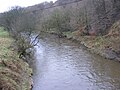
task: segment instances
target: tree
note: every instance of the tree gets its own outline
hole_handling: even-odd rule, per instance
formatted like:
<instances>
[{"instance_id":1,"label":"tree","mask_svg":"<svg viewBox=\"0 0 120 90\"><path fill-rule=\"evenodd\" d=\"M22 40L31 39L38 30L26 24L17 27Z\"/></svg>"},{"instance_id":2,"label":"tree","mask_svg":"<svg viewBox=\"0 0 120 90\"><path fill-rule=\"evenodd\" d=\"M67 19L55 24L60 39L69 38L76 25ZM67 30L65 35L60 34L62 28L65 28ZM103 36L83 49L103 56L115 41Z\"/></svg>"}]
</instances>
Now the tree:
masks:
<instances>
[{"instance_id":1,"label":"tree","mask_svg":"<svg viewBox=\"0 0 120 90\"><path fill-rule=\"evenodd\" d=\"M70 18L67 12L61 11L56 9L55 11L54 9L54 12L52 14L45 23L45 26L43 27L45 27L49 30L54 30L58 33L57 34L61 36L63 33L63 32L68 31L72 30L71 29L69 22L70 24Z\"/></svg>"},{"instance_id":2,"label":"tree","mask_svg":"<svg viewBox=\"0 0 120 90\"><path fill-rule=\"evenodd\" d=\"M106 3L105 0L92 0L93 2L93 4L95 8L95 12L93 13L97 16L97 20L96 24L98 25L96 25L98 29L98 31L97 32L101 35L103 35L107 33L107 29L108 29L110 25L110 21L107 15L106 7Z\"/></svg>"},{"instance_id":3,"label":"tree","mask_svg":"<svg viewBox=\"0 0 120 90\"><path fill-rule=\"evenodd\" d=\"M117 20L115 19L120 19L116 17L118 16L116 15L119 15L120 9L120 0L111 0L112 6L112 13L111 17L112 15L111 22L113 23Z\"/></svg>"},{"instance_id":4,"label":"tree","mask_svg":"<svg viewBox=\"0 0 120 90\"><path fill-rule=\"evenodd\" d=\"M9 31L10 35L15 39L15 43L17 47L18 52L20 56L21 58L21 56L24 57L28 54L26 51L31 48L33 48L36 44L37 46L38 40L39 34L38 34L33 37L36 24L35 18L33 14L24 12L24 9L20 7L15 7L13 8L9 11L2 14L3 21L1 22L3 27L8 31Z\"/></svg>"},{"instance_id":5,"label":"tree","mask_svg":"<svg viewBox=\"0 0 120 90\"><path fill-rule=\"evenodd\" d=\"M23 8L16 6L17 7L12 7L10 11L6 12L5 11L2 15L2 25L5 29L9 31L13 31L14 27L14 25L16 22L19 16L20 17L21 16L23 9Z\"/></svg>"}]
</instances>

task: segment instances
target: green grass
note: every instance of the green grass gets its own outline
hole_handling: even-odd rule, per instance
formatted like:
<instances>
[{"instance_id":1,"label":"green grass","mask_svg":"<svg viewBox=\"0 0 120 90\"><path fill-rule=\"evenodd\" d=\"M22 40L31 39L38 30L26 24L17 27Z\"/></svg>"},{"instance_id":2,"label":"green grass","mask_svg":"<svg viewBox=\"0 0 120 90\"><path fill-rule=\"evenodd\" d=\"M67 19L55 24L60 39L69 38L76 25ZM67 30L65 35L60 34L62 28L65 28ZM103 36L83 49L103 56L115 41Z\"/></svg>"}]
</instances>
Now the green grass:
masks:
<instances>
[{"instance_id":1,"label":"green grass","mask_svg":"<svg viewBox=\"0 0 120 90\"><path fill-rule=\"evenodd\" d=\"M8 57L13 56L12 53L12 52L9 48L13 40L12 39L11 37L10 39L8 32L3 30L5 29L1 27L0 28L0 58L5 59L10 58Z\"/></svg>"},{"instance_id":2,"label":"green grass","mask_svg":"<svg viewBox=\"0 0 120 90\"><path fill-rule=\"evenodd\" d=\"M0 37L3 37L4 38L9 36L8 32L3 29L5 28L1 27L0 28Z\"/></svg>"},{"instance_id":3,"label":"green grass","mask_svg":"<svg viewBox=\"0 0 120 90\"><path fill-rule=\"evenodd\" d=\"M63 32L64 35L68 37L66 38L72 38L73 36L72 32L68 31L69 32Z\"/></svg>"}]
</instances>

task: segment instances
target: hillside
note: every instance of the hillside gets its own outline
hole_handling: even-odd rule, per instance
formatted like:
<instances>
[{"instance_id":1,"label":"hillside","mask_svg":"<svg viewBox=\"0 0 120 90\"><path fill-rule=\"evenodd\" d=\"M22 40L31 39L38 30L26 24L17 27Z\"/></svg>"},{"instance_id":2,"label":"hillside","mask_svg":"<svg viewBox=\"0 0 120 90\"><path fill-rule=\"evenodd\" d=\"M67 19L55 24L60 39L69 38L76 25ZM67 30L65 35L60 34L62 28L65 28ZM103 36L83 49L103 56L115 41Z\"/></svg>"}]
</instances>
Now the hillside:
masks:
<instances>
[{"instance_id":1,"label":"hillside","mask_svg":"<svg viewBox=\"0 0 120 90\"><path fill-rule=\"evenodd\" d=\"M82 27L86 27L87 30L91 32L91 31L95 31L97 35L100 35L108 33L108 31L112 24L118 20L119 18L120 20L120 1L118 0L85 0L58 0L54 3L52 2L46 2L42 3L32 6L25 8L26 12L31 13L36 16L37 22L37 29L39 30L43 30L42 28L45 21L46 23L48 19L49 20L54 13L55 12L59 13L59 12L68 16L69 18L69 22L66 22L69 24L70 30L74 31L77 30Z\"/></svg>"}]
</instances>

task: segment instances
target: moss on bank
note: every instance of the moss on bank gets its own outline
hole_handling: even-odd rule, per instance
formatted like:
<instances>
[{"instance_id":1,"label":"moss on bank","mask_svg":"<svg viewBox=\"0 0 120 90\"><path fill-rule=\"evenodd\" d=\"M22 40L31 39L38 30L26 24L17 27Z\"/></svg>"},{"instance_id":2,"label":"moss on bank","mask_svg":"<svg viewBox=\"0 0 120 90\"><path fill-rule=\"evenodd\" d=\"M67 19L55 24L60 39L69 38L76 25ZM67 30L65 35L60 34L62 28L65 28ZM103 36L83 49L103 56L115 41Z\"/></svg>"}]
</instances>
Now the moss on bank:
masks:
<instances>
[{"instance_id":1,"label":"moss on bank","mask_svg":"<svg viewBox=\"0 0 120 90\"><path fill-rule=\"evenodd\" d=\"M30 69L28 64L22 60L18 58L18 56L16 52L16 50L15 52L13 48L11 48L11 47L13 40L13 39L9 37L9 34L0 27L0 90L30 90L31 86L31 76L32 70Z\"/></svg>"}]
</instances>

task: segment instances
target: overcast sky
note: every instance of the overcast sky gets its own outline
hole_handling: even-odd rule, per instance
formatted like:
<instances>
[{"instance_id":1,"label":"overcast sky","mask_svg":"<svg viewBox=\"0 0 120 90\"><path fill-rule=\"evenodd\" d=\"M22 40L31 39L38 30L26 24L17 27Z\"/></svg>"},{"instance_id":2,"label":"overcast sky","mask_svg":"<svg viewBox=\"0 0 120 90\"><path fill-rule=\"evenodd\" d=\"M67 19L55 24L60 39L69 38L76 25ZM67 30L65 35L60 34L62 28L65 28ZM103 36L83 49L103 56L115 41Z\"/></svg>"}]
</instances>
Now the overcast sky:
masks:
<instances>
[{"instance_id":1,"label":"overcast sky","mask_svg":"<svg viewBox=\"0 0 120 90\"><path fill-rule=\"evenodd\" d=\"M6 11L10 9L10 7L15 6L20 6L24 7L33 5L46 1L50 2L48 1L57 1L55 0L0 0L0 12L2 12Z\"/></svg>"}]
</instances>

